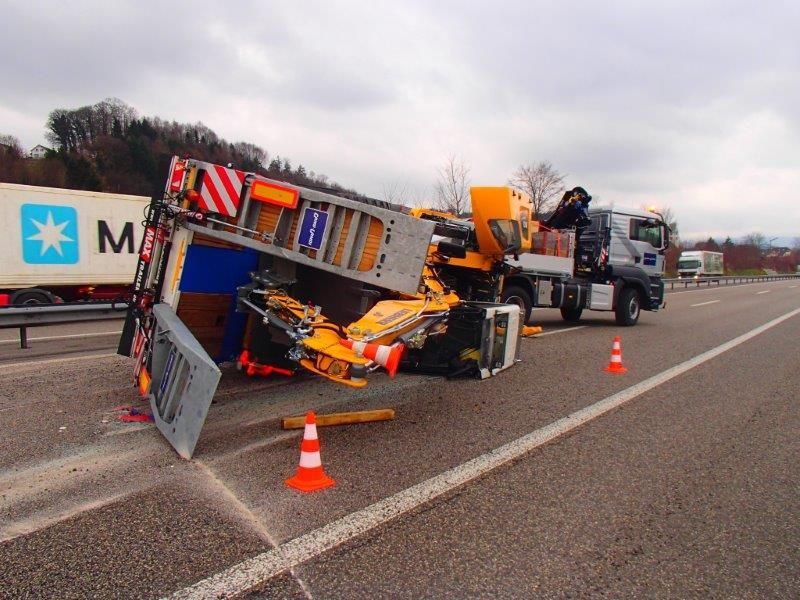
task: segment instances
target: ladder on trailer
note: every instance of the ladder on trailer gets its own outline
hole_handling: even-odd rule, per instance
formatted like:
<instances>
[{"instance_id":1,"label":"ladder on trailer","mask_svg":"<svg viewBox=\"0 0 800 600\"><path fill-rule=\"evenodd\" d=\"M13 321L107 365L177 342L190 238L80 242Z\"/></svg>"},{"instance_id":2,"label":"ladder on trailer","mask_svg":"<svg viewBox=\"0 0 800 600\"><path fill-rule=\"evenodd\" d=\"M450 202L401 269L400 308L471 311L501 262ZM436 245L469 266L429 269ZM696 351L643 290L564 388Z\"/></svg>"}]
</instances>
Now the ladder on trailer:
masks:
<instances>
[{"instance_id":1,"label":"ladder on trailer","mask_svg":"<svg viewBox=\"0 0 800 600\"><path fill-rule=\"evenodd\" d=\"M416 294L435 226L432 222L416 218L401 212L311 189L272 180L256 174L246 174L200 161L188 161L188 171L194 175L186 179L198 196L194 195L199 208L207 210L212 201L216 210L225 210L226 214L196 221L187 220L184 226L193 231L224 241L247 247L300 264L316 268L362 282L409 294ZM234 183L238 181L243 182L239 188ZM214 195L208 192L213 185ZM217 200L206 200L210 195Z\"/></svg>"}]
</instances>

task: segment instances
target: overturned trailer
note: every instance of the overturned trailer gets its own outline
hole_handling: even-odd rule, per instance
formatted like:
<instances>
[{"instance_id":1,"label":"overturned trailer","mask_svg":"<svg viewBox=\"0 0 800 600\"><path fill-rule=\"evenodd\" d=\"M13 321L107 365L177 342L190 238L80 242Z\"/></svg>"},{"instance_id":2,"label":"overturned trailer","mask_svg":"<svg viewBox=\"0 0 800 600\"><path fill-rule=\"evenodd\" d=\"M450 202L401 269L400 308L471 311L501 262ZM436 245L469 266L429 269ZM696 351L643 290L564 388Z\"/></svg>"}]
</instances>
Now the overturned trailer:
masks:
<instances>
[{"instance_id":1,"label":"overturned trailer","mask_svg":"<svg viewBox=\"0 0 800 600\"><path fill-rule=\"evenodd\" d=\"M256 369L308 370L338 384L363 388L371 371L384 367L392 376L397 368L436 373L472 373L485 378L513 365L517 355L521 322L518 306L460 298L440 277L436 265L448 262L447 249L431 243L435 231L443 226L442 220L409 215L386 203L360 201L276 181L221 165L174 157L163 196L150 202L135 278L133 297L117 352L135 358L134 382L149 401L157 427L184 459L192 455L221 375L219 363L239 360ZM502 233L496 218L494 226L478 227L489 250L472 249L481 259L467 266L496 288L490 297L497 298L502 285L505 254L518 252L521 248L486 243ZM473 202L506 207L511 215L522 198L506 188L485 188L473 194Z\"/></svg>"}]
</instances>

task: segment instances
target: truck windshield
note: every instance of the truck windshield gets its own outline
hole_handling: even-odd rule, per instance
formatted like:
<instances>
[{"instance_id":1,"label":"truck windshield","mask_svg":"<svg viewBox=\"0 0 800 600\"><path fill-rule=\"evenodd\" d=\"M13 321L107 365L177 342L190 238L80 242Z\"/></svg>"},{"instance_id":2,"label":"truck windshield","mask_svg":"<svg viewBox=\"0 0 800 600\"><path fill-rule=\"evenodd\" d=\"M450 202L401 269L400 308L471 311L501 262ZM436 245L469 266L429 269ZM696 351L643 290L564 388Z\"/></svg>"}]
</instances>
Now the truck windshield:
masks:
<instances>
[{"instance_id":1,"label":"truck windshield","mask_svg":"<svg viewBox=\"0 0 800 600\"><path fill-rule=\"evenodd\" d=\"M696 259L680 259L678 263L678 269L695 269L700 267L701 265L700 261Z\"/></svg>"},{"instance_id":2,"label":"truck windshield","mask_svg":"<svg viewBox=\"0 0 800 600\"><path fill-rule=\"evenodd\" d=\"M645 242L650 244L655 248L661 248L662 244L662 228L651 220L635 219L631 219L630 224L629 238L632 240Z\"/></svg>"},{"instance_id":3,"label":"truck windshield","mask_svg":"<svg viewBox=\"0 0 800 600\"><path fill-rule=\"evenodd\" d=\"M494 219L489 221L489 227L493 235L504 252L512 252L518 250L521 245L521 237L519 224L516 220L510 219Z\"/></svg>"}]
</instances>

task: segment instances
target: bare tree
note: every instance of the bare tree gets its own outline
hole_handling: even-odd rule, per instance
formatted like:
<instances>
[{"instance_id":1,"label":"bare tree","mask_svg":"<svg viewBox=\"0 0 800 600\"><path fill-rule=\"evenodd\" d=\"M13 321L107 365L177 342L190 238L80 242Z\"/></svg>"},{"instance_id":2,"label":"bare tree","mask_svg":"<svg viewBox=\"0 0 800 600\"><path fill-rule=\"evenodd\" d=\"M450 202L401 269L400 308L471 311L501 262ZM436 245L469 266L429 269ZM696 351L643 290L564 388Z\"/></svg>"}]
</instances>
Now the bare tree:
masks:
<instances>
[{"instance_id":1,"label":"bare tree","mask_svg":"<svg viewBox=\"0 0 800 600\"><path fill-rule=\"evenodd\" d=\"M255 171L261 169L266 169L269 162L269 156L267 152L260 147L254 144L246 142L237 142L232 145L235 152L239 155L242 162L238 166L243 169L249 171Z\"/></svg>"},{"instance_id":2,"label":"bare tree","mask_svg":"<svg viewBox=\"0 0 800 600\"><path fill-rule=\"evenodd\" d=\"M558 196L564 189L563 181L565 176L556 171L549 162L543 161L535 164L521 165L513 174L509 181L510 185L524 192L531 198L533 205L534 218L539 219L543 213L552 208Z\"/></svg>"},{"instance_id":3,"label":"bare tree","mask_svg":"<svg viewBox=\"0 0 800 600\"><path fill-rule=\"evenodd\" d=\"M386 183L384 183L382 187L382 199L387 202L394 204L402 205L407 204L408 192L408 183L396 180Z\"/></svg>"},{"instance_id":4,"label":"bare tree","mask_svg":"<svg viewBox=\"0 0 800 600\"><path fill-rule=\"evenodd\" d=\"M679 227L676 216L675 216L673 211L670 207L656 208L655 209L656 213L660 215L669 227L671 236L677 244L680 238L679 233Z\"/></svg>"},{"instance_id":5,"label":"bare tree","mask_svg":"<svg viewBox=\"0 0 800 600\"><path fill-rule=\"evenodd\" d=\"M763 251L767 250L768 244L767 239L765 235L759 232L754 232L744 236L742 239L742 244L753 246Z\"/></svg>"},{"instance_id":6,"label":"bare tree","mask_svg":"<svg viewBox=\"0 0 800 600\"><path fill-rule=\"evenodd\" d=\"M409 206L423 208L431 207L433 203L430 196L430 189L423 187L412 187L407 204Z\"/></svg>"},{"instance_id":7,"label":"bare tree","mask_svg":"<svg viewBox=\"0 0 800 600\"><path fill-rule=\"evenodd\" d=\"M469 168L461 158L452 155L447 160L444 166L439 169L439 177L434 187L436 209L459 216L468 212L469 204Z\"/></svg>"},{"instance_id":8,"label":"bare tree","mask_svg":"<svg viewBox=\"0 0 800 600\"><path fill-rule=\"evenodd\" d=\"M17 158L21 158L24 153L22 146L18 138L12 135L6 134L0 134L0 151L2 151L10 157Z\"/></svg>"}]
</instances>

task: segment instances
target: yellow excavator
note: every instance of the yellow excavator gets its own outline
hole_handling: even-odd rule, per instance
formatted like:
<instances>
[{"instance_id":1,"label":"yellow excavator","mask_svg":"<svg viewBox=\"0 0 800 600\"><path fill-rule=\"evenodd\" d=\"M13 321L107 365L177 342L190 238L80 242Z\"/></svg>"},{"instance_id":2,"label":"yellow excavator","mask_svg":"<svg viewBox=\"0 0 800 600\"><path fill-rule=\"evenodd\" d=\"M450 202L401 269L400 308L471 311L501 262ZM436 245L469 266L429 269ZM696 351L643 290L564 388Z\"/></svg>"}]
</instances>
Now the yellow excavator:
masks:
<instances>
[{"instance_id":1,"label":"yellow excavator","mask_svg":"<svg viewBox=\"0 0 800 600\"><path fill-rule=\"evenodd\" d=\"M355 387L364 387L368 370L382 366L393 376L400 366L417 371L456 374L475 372L487 376L512 365L516 354L516 343L523 324L513 307L496 304L507 267L505 257L530 250L530 236L522 236L523 228L529 228L530 200L518 191L505 187L476 187L471 189L472 217L467 219L428 209L411 209L410 216L435 223L434 234L416 293L388 293L360 318L343 328L324 316L320 307L303 304L289 294L283 284L262 274L256 278L256 284L240 290L240 303L261 315L266 323L283 331L292 343L287 355L304 368L335 382ZM486 320L495 324L489 345L484 343ZM509 322L514 330L508 332Z\"/></svg>"}]
</instances>

